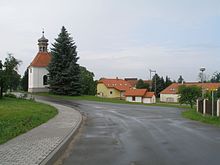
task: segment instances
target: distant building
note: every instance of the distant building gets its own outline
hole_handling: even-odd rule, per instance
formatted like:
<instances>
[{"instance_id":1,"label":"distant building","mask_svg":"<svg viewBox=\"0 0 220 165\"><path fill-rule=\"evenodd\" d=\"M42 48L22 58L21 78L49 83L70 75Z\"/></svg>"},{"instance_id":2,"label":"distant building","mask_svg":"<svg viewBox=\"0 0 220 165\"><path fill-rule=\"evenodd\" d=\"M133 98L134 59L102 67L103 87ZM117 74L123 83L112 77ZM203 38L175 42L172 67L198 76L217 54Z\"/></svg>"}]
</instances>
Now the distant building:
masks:
<instances>
[{"instance_id":1,"label":"distant building","mask_svg":"<svg viewBox=\"0 0 220 165\"><path fill-rule=\"evenodd\" d=\"M110 98L125 98L124 94L126 90L130 89L131 87L130 83L129 83L126 81L125 80L116 78L117 79L109 79L103 78L99 80L97 86L97 96L101 97Z\"/></svg>"},{"instance_id":2,"label":"distant building","mask_svg":"<svg viewBox=\"0 0 220 165\"><path fill-rule=\"evenodd\" d=\"M162 91L160 93L160 101L163 102L178 102L179 96L178 90L179 86L183 85L188 86L196 86L200 87L205 91L213 90L214 89L218 89L220 87L220 83L206 83L190 82L187 82L183 83L173 83Z\"/></svg>"},{"instance_id":3,"label":"distant building","mask_svg":"<svg viewBox=\"0 0 220 165\"><path fill-rule=\"evenodd\" d=\"M131 102L136 102L149 104L156 103L156 98L154 92L148 92L147 89L129 89L131 90L127 90L125 93L126 101Z\"/></svg>"},{"instance_id":4,"label":"distant building","mask_svg":"<svg viewBox=\"0 0 220 165\"><path fill-rule=\"evenodd\" d=\"M129 82L132 87L132 88L136 88L136 83L137 85L138 79L136 78L125 78L124 80L128 82ZM145 84L146 83L149 84L151 86L152 81L150 80L143 80Z\"/></svg>"},{"instance_id":5,"label":"distant building","mask_svg":"<svg viewBox=\"0 0 220 165\"><path fill-rule=\"evenodd\" d=\"M102 78L98 81L97 88L97 96L101 97L110 98L118 98L125 99L125 93L131 89L134 89L136 88L136 83L137 85L138 79L136 78L126 78L123 80L124 79L115 78L117 79ZM145 98L149 98L149 94L151 93L147 92L148 94ZM145 80L145 82L150 82L146 80ZM139 90L140 89L136 90L139 91ZM143 99L146 100L148 99ZM135 90L131 90L133 91ZM152 102L151 100L150 102Z\"/></svg>"},{"instance_id":6,"label":"distant building","mask_svg":"<svg viewBox=\"0 0 220 165\"><path fill-rule=\"evenodd\" d=\"M29 74L28 81L28 92L45 92L49 91L48 80L48 72L47 68L49 63L50 63L51 58L51 54L49 53L47 49L48 43L48 38L47 40L44 36L44 31L42 35L42 36L38 41L39 50L37 54L31 63L28 68L28 76Z\"/></svg>"}]
</instances>

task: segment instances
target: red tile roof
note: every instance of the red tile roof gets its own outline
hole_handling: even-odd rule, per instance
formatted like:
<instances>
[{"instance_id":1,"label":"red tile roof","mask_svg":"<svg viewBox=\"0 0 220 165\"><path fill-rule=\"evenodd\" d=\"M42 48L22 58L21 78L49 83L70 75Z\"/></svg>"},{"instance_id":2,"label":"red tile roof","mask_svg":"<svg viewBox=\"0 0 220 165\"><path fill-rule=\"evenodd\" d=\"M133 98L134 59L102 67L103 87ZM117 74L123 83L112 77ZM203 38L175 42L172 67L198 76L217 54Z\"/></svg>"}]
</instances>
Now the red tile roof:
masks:
<instances>
[{"instance_id":1,"label":"red tile roof","mask_svg":"<svg viewBox=\"0 0 220 165\"><path fill-rule=\"evenodd\" d=\"M51 56L52 57L50 53L46 52L38 52L38 53L35 57L31 64L30 65L30 66L37 67L47 67L51 60Z\"/></svg>"},{"instance_id":2,"label":"red tile roof","mask_svg":"<svg viewBox=\"0 0 220 165\"><path fill-rule=\"evenodd\" d=\"M129 84L127 81L120 79L110 79L102 78L104 79L100 79L98 83L102 83L108 88L115 88L117 90L121 91L125 91L131 88L130 82Z\"/></svg>"},{"instance_id":3,"label":"red tile roof","mask_svg":"<svg viewBox=\"0 0 220 165\"><path fill-rule=\"evenodd\" d=\"M159 93L162 94L178 94L178 90L179 86L183 85L188 86L198 86L204 88L206 90L216 89L220 87L220 83L201 83L195 82L192 82L188 83L174 83L169 86Z\"/></svg>"},{"instance_id":4,"label":"red tile roof","mask_svg":"<svg viewBox=\"0 0 220 165\"><path fill-rule=\"evenodd\" d=\"M144 98L151 98L155 95L154 92L146 92L144 96Z\"/></svg>"},{"instance_id":5,"label":"red tile roof","mask_svg":"<svg viewBox=\"0 0 220 165\"><path fill-rule=\"evenodd\" d=\"M136 78L125 78L125 82L126 81L130 83L132 87L136 87L136 85L138 81L138 79ZM143 79L144 83L148 83L150 86L152 82L151 80L144 80Z\"/></svg>"},{"instance_id":6,"label":"red tile roof","mask_svg":"<svg viewBox=\"0 0 220 165\"><path fill-rule=\"evenodd\" d=\"M135 87L138 81L139 80L124 80L126 81L133 87Z\"/></svg>"},{"instance_id":7,"label":"red tile roof","mask_svg":"<svg viewBox=\"0 0 220 165\"><path fill-rule=\"evenodd\" d=\"M129 89L131 90L127 90L125 93L125 96L144 96L147 91L147 89Z\"/></svg>"}]
</instances>

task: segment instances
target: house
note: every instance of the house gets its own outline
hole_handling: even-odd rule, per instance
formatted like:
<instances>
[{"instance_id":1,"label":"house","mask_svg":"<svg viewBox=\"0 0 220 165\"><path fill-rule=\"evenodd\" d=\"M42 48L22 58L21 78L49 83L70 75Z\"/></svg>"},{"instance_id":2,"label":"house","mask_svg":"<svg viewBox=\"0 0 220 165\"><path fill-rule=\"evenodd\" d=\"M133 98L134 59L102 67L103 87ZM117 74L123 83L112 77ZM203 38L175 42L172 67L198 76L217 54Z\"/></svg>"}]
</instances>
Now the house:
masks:
<instances>
[{"instance_id":1,"label":"house","mask_svg":"<svg viewBox=\"0 0 220 165\"><path fill-rule=\"evenodd\" d=\"M39 50L37 54L31 63L28 68L28 92L45 92L49 91L48 84L48 72L47 67L51 60L51 55L48 51L47 49L48 43L48 38L47 40L44 36L44 31L42 35L42 36L38 41Z\"/></svg>"},{"instance_id":2,"label":"house","mask_svg":"<svg viewBox=\"0 0 220 165\"><path fill-rule=\"evenodd\" d=\"M179 86L183 85L188 86L197 86L202 88L204 92L207 91L213 90L214 89L218 89L220 87L220 83L205 83L191 82L187 82L185 83L173 83L162 91L160 93L160 101L163 102L178 102L179 96L178 90Z\"/></svg>"},{"instance_id":3,"label":"house","mask_svg":"<svg viewBox=\"0 0 220 165\"><path fill-rule=\"evenodd\" d=\"M129 89L131 90L127 90L125 93L126 101L131 102L147 103L156 103L156 98L154 92L148 92L147 89Z\"/></svg>"},{"instance_id":4,"label":"house","mask_svg":"<svg viewBox=\"0 0 220 165\"><path fill-rule=\"evenodd\" d=\"M125 98L124 94L126 90L130 89L131 87L130 83L129 83L126 81L125 80L116 78L117 79L111 79L103 78L99 80L97 84L97 96L101 97L110 98L121 98L119 99Z\"/></svg>"}]
</instances>

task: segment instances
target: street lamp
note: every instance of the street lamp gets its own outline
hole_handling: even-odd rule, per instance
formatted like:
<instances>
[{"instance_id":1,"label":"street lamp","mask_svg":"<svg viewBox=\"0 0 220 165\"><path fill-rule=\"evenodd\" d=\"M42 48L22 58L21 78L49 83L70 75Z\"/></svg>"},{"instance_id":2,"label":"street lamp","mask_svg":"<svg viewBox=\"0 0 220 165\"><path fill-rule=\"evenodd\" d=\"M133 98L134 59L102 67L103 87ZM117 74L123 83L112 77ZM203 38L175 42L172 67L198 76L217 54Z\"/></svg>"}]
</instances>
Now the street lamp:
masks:
<instances>
[{"instance_id":1,"label":"street lamp","mask_svg":"<svg viewBox=\"0 0 220 165\"><path fill-rule=\"evenodd\" d=\"M205 71L205 67L201 67L200 70L202 73L201 77L202 87L202 99L204 96L204 92L203 88L204 76L203 72Z\"/></svg>"}]
</instances>

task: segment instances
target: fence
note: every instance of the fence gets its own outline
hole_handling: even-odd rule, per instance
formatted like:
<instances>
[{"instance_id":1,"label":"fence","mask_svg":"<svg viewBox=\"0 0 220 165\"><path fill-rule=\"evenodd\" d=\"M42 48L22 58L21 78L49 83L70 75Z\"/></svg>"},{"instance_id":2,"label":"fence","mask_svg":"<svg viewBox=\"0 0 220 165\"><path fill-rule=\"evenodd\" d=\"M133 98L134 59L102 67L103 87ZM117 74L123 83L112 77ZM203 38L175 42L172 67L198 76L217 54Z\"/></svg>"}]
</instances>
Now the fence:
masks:
<instances>
[{"instance_id":1,"label":"fence","mask_svg":"<svg viewBox=\"0 0 220 165\"><path fill-rule=\"evenodd\" d=\"M216 100L218 101L213 101L213 102L209 100L205 99L203 100L197 100L197 112L204 114L210 114L208 115L218 116L219 118L220 114L220 99Z\"/></svg>"}]
</instances>

